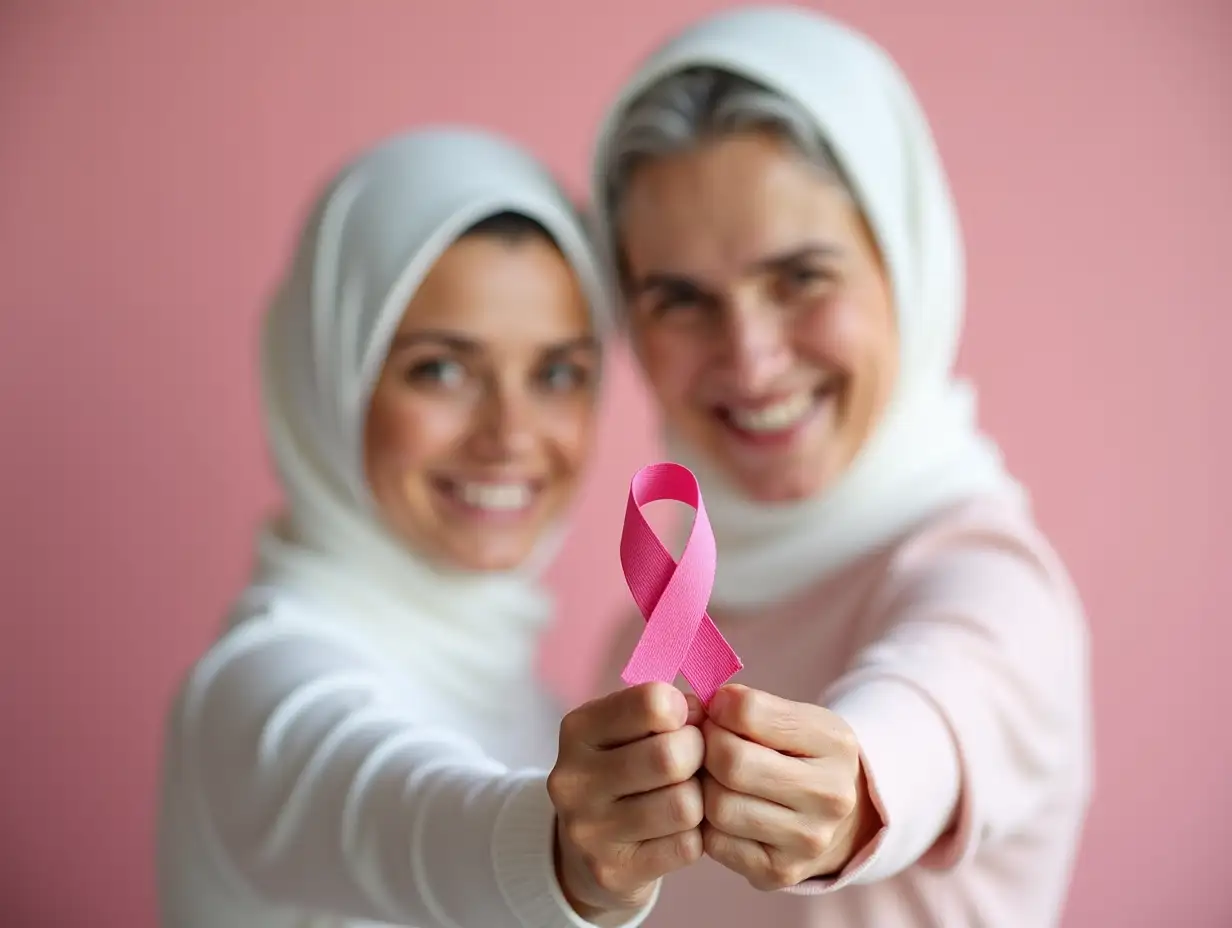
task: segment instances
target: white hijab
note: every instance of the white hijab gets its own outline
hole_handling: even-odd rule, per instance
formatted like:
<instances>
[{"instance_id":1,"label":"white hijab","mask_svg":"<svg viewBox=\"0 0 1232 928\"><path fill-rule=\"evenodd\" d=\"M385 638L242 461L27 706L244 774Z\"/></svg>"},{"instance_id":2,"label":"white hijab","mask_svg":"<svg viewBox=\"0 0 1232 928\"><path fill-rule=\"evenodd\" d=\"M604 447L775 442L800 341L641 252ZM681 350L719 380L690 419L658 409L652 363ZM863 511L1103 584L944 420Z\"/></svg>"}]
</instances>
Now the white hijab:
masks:
<instances>
[{"instance_id":1,"label":"white hijab","mask_svg":"<svg viewBox=\"0 0 1232 928\"><path fill-rule=\"evenodd\" d=\"M791 504L765 504L746 499L720 475L713 464L669 436L668 444L675 458L698 473L718 543L718 568L713 601L734 608L755 608L795 594L899 536L943 508L979 495L1000 494L1026 499L1003 467L998 449L977 430L974 390L953 378L964 304L965 269L959 222L931 132L907 80L885 51L850 28L819 14L791 8L765 7L724 12L686 30L655 51L627 84L602 123L592 174L597 233L608 263L615 260L606 192L611 149L623 112L635 98L666 77L697 66L723 69L762 84L799 103L815 120L849 180L878 241L891 276L900 338L900 377L887 413L847 473L823 495Z\"/></svg>"},{"instance_id":2,"label":"white hijab","mask_svg":"<svg viewBox=\"0 0 1232 928\"><path fill-rule=\"evenodd\" d=\"M439 128L412 132L384 142L345 167L317 200L302 232L292 264L268 312L262 347L263 392L268 440L285 495L285 511L260 536L255 587L270 586L318 606L317 612L361 634L411 673L463 701L487 707L503 686L520 684L532 675L539 634L550 614L550 602L536 580L552 548L550 540L521 570L500 574L465 573L435 566L410 552L383 527L364 477L363 433L371 393L407 303L436 260L471 224L503 211L517 211L537 221L551 233L578 274L601 333L605 294L596 259L574 207L542 166L524 152L497 137L473 129Z\"/></svg>"}]
</instances>

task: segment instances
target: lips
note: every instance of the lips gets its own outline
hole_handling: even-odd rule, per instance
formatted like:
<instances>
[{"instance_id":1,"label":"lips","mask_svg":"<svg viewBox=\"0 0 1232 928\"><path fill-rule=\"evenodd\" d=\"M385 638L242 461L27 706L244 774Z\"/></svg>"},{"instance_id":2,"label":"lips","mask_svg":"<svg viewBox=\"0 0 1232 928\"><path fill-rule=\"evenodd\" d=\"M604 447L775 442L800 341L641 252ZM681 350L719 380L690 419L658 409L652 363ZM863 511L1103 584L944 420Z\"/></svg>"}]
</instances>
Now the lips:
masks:
<instances>
[{"instance_id":1,"label":"lips","mask_svg":"<svg viewBox=\"0 0 1232 928\"><path fill-rule=\"evenodd\" d=\"M435 481L437 489L456 503L482 514L503 515L517 514L526 510L531 506L539 489L536 483L528 480L510 481L476 481L446 478Z\"/></svg>"},{"instance_id":2,"label":"lips","mask_svg":"<svg viewBox=\"0 0 1232 928\"><path fill-rule=\"evenodd\" d=\"M800 390L762 400L721 406L716 409L716 415L731 435L744 443L752 445L779 445L789 442L805 428L833 399L836 392L836 382L828 382L816 388Z\"/></svg>"},{"instance_id":3,"label":"lips","mask_svg":"<svg viewBox=\"0 0 1232 928\"><path fill-rule=\"evenodd\" d=\"M757 407L729 407L725 409L726 418L731 424L740 429L752 433L771 433L791 428L796 425L808 415L815 403L814 391L798 391L793 394L768 404Z\"/></svg>"}]
</instances>

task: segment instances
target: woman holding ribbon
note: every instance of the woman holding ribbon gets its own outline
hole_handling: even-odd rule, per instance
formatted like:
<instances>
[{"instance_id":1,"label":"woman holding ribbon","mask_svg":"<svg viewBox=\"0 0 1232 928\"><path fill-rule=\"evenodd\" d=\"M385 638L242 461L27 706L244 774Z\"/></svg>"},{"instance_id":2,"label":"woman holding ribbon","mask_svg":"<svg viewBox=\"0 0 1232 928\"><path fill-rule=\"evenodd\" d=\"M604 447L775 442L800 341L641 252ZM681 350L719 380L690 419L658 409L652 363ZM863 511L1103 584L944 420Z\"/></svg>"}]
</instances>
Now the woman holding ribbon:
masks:
<instances>
[{"instance_id":1,"label":"woman holding ribbon","mask_svg":"<svg viewBox=\"0 0 1232 928\"><path fill-rule=\"evenodd\" d=\"M628 334L665 422L671 457L696 473L718 546L710 616L744 661L743 677L715 693L704 722L704 861L666 880L651 925L895 926L1046 926L1058 923L1091 787L1087 632L1082 608L1058 557L1032 520L1027 499L976 422L973 391L952 376L964 304L964 263L959 223L930 129L905 77L878 45L832 20L802 10L763 8L727 12L685 30L646 59L612 106L600 132L593 177L598 234L621 284ZM642 630L641 616L620 637L613 657L623 665Z\"/></svg>"},{"instance_id":2,"label":"woman holding ribbon","mask_svg":"<svg viewBox=\"0 0 1232 928\"><path fill-rule=\"evenodd\" d=\"M163 924L177 928L258 928L394 924L427 927L637 925L653 903L658 877L700 857L702 737L682 694L667 685L627 688L560 725L561 715L535 681L533 656L550 607L536 579L551 554L588 453L599 373L605 286L573 208L540 165L505 141L470 129L418 131L383 143L344 168L317 201L267 319L262 348L265 423L287 505L260 538L255 574L220 638L193 667L175 702L168 726L159 839L159 888ZM554 782L585 783L585 794L551 802L546 783L555 759Z\"/></svg>"}]
</instances>

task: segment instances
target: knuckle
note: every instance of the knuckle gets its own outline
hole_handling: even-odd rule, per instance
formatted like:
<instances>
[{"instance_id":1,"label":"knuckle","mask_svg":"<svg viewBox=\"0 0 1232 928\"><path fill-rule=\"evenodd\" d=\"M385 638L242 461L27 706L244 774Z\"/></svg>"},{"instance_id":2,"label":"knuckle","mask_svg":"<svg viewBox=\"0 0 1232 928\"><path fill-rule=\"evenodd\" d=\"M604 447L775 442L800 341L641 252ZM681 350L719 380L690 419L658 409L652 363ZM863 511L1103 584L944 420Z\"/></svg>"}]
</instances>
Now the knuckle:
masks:
<instances>
[{"instance_id":1,"label":"knuckle","mask_svg":"<svg viewBox=\"0 0 1232 928\"><path fill-rule=\"evenodd\" d=\"M672 824L683 829L692 829L697 827L704 818L705 813L703 796L699 785L693 782L686 782L673 788L668 796L669 810L669 819Z\"/></svg>"},{"instance_id":2,"label":"knuckle","mask_svg":"<svg viewBox=\"0 0 1232 928\"><path fill-rule=\"evenodd\" d=\"M859 744L854 731L848 725L838 725L832 737L833 744L838 751L847 756L857 755L859 750Z\"/></svg>"},{"instance_id":3,"label":"knuckle","mask_svg":"<svg viewBox=\"0 0 1232 928\"><path fill-rule=\"evenodd\" d=\"M816 828L804 828L797 836L797 842L802 852L810 858L820 857L828 850L830 843L828 839L828 833Z\"/></svg>"},{"instance_id":4,"label":"knuckle","mask_svg":"<svg viewBox=\"0 0 1232 928\"><path fill-rule=\"evenodd\" d=\"M574 709L569 712L563 717L560 727L562 734L568 735L571 740L575 739L586 731L589 726L588 721L588 704Z\"/></svg>"},{"instance_id":5,"label":"knuckle","mask_svg":"<svg viewBox=\"0 0 1232 928\"><path fill-rule=\"evenodd\" d=\"M623 888L623 882L624 868L614 861L606 860L595 860L590 865L591 877L594 882L602 891L615 894L621 892Z\"/></svg>"},{"instance_id":6,"label":"knuckle","mask_svg":"<svg viewBox=\"0 0 1232 928\"><path fill-rule=\"evenodd\" d=\"M588 728L588 721L583 707L570 712L562 719L559 730L561 748L583 740Z\"/></svg>"},{"instance_id":7,"label":"knuckle","mask_svg":"<svg viewBox=\"0 0 1232 928\"><path fill-rule=\"evenodd\" d=\"M594 823L584 819L573 819L561 824L567 840L585 854L589 856L591 850L596 843L598 829Z\"/></svg>"},{"instance_id":8,"label":"knuckle","mask_svg":"<svg viewBox=\"0 0 1232 928\"><path fill-rule=\"evenodd\" d=\"M677 721L679 714L679 701L684 697L672 686L659 682L647 684L642 693L642 709L649 725L657 729L669 729Z\"/></svg>"},{"instance_id":9,"label":"knuckle","mask_svg":"<svg viewBox=\"0 0 1232 928\"><path fill-rule=\"evenodd\" d=\"M652 743L651 760L653 770L669 782L678 783L690 777L694 771L690 769L689 760L687 753L687 745L671 735L657 737Z\"/></svg>"},{"instance_id":10,"label":"knuckle","mask_svg":"<svg viewBox=\"0 0 1232 928\"><path fill-rule=\"evenodd\" d=\"M849 790L834 793L826 797L827 808L837 817L844 820L854 812L857 805L857 798L853 792Z\"/></svg>"},{"instance_id":11,"label":"knuckle","mask_svg":"<svg viewBox=\"0 0 1232 928\"><path fill-rule=\"evenodd\" d=\"M735 739L723 737L715 740L713 746L708 746L709 750L706 760L707 769L734 789L740 789L744 779L744 762L740 748L740 742Z\"/></svg>"},{"instance_id":12,"label":"knuckle","mask_svg":"<svg viewBox=\"0 0 1232 928\"><path fill-rule=\"evenodd\" d=\"M676 737L687 747L690 757L697 768L701 767L704 761L706 748L706 741L701 727L689 725L675 733Z\"/></svg>"},{"instance_id":13,"label":"knuckle","mask_svg":"<svg viewBox=\"0 0 1232 928\"><path fill-rule=\"evenodd\" d=\"M761 690L751 689L744 689L735 704L739 720L750 727L755 726L758 720L765 719L770 714L771 702L769 695Z\"/></svg>"},{"instance_id":14,"label":"knuckle","mask_svg":"<svg viewBox=\"0 0 1232 928\"><path fill-rule=\"evenodd\" d=\"M579 774L567 767L557 766L548 774L546 786L549 797L553 804L558 810L571 808L580 794Z\"/></svg>"},{"instance_id":15,"label":"knuckle","mask_svg":"<svg viewBox=\"0 0 1232 928\"><path fill-rule=\"evenodd\" d=\"M831 849L838 839L839 831L836 823L829 823L820 829L819 833L824 847L827 852Z\"/></svg>"},{"instance_id":16,"label":"knuckle","mask_svg":"<svg viewBox=\"0 0 1232 928\"><path fill-rule=\"evenodd\" d=\"M685 727L667 736L672 745L672 749L676 754L681 767L682 779L693 776L701 767L704 761L705 753L705 745L701 730L694 727Z\"/></svg>"},{"instance_id":17,"label":"knuckle","mask_svg":"<svg viewBox=\"0 0 1232 928\"><path fill-rule=\"evenodd\" d=\"M794 862L783 860L775 860L767 870L764 876L770 890L775 891L786 889L794 886L803 881L805 873L802 867Z\"/></svg>"},{"instance_id":18,"label":"knuckle","mask_svg":"<svg viewBox=\"0 0 1232 928\"><path fill-rule=\"evenodd\" d=\"M686 865L697 862L703 855L705 850L703 837L699 829L693 828L675 836L675 856Z\"/></svg>"}]
</instances>

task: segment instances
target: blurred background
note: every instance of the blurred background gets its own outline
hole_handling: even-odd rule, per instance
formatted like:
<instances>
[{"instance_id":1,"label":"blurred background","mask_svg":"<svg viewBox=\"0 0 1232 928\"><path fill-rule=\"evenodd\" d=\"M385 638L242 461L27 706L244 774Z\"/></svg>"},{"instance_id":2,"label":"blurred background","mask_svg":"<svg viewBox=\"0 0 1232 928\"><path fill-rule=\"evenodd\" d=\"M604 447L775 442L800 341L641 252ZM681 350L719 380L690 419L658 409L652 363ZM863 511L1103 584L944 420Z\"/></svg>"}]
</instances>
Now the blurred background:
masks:
<instances>
[{"instance_id":1,"label":"blurred background","mask_svg":"<svg viewBox=\"0 0 1232 928\"><path fill-rule=\"evenodd\" d=\"M310 192L345 158L383 135L425 122L483 122L532 146L580 193L600 112L639 57L668 31L726 4L704 0L364 0L217 0L203 4L83 0L0 0L0 745L0 925L124 928L153 925L152 841L162 714L179 676L210 640L249 567L254 529L276 500L257 416L254 329ZM963 370L979 383L983 420L1034 494L1039 515L1075 573L1094 623L1098 784L1066 921L1067 927L1232 926L1232 671L1232 618L1232 415L1232 257L1232 2L1228 0L932 0L832 0L823 7L877 37L902 63L929 112L963 215L971 274ZM571 543L552 574L563 608L544 655L546 674L569 700L580 699L612 622L627 605L616 554L628 476L656 454L653 419L628 364L616 358L599 457Z\"/></svg>"}]
</instances>

